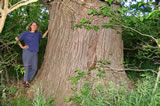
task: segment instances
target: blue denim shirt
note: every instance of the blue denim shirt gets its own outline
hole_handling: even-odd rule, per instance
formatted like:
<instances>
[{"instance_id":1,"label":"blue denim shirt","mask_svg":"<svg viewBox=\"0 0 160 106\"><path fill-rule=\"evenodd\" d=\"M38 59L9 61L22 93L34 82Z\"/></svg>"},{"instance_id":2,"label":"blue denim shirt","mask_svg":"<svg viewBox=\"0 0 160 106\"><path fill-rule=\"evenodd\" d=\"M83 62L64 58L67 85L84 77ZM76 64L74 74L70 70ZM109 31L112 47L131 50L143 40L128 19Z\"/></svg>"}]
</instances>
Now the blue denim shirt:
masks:
<instances>
[{"instance_id":1,"label":"blue denim shirt","mask_svg":"<svg viewBox=\"0 0 160 106\"><path fill-rule=\"evenodd\" d=\"M37 32L33 33L35 32L26 31L22 33L18 36L19 41L20 40L24 40L25 45L28 45L30 47L26 50L28 50L32 52L38 52L39 50L39 41L42 37L42 34L39 32Z\"/></svg>"}]
</instances>

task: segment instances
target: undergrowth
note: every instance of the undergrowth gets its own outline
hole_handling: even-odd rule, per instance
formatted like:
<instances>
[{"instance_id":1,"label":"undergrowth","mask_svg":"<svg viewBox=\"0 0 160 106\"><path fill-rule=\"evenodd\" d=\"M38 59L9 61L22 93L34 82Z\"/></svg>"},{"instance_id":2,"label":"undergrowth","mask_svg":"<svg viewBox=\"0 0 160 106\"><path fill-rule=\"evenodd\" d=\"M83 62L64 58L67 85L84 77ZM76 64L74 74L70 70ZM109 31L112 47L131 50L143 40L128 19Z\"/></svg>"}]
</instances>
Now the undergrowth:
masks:
<instances>
[{"instance_id":1,"label":"undergrowth","mask_svg":"<svg viewBox=\"0 0 160 106\"><path fill-rule=\"evenodd\" d=\"M160 89L157 89L156 92L155 91L153 95L152 91L153 91L156 79L156 76L152 74L144 73L141 75L141 79L137 80L135 85L135 89L128 89L127 85L125 83L119 86L118 87L115 83L111 82L109 84L101 83L97 83L99 79L102 79L106 77L104 76L102 76L100 77L96 75L94 78L88 80L87 76L90 75L91 77L90 73L81 71L82 70L76 70L77 76L73 77L70 78L71 81L73 85L72 89L73 93L70 97L65 99L66 102L72 102L75 104L73 105L88 106L160 106ZM84 85L80 88L78 88L79 84L80 84ZM100 70L96 68L95 68L95 70Z\"/></svg>"},{"instance_id":2,"label":"undergrowth","mask_svg":"<svg viewBox=\"0 0 160 106\"><path fill-rule=\"evenodd\" d=\"M19 88L15 86L12 86L7 88L3 87L0 87L0 106L2 105L3 106L52 106L54 102L54 99L52 95L47 97L44 94L43 89L42 87L38 88L36 87L34 90L34 97L33 99L29 99L25 96L24 92L26 91L23 91Z\"/></svg>"}]
</instances>

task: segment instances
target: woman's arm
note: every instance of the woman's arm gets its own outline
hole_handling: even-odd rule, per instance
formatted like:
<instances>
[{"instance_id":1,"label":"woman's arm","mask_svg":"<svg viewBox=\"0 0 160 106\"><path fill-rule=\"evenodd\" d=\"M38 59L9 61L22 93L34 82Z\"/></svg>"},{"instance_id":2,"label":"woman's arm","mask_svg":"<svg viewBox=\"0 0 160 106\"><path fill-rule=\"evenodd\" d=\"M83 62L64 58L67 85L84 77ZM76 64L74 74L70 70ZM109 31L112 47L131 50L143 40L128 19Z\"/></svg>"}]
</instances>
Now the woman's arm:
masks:
<instances>
[{"instance_id":1,"label":"woman's arm","mask_svg":"<svg viewBox=\"0 0 160 106\"><path fill-rule=\"evenodd\" d=\"M42 38L45 38L47 34L50 29L49 25L47 31L43 34Z\"/></svg>"},{"instance_id":2,"label":"woman's arm","mask_svg":"<svg viewBox=\"0 0 160 106\"><path fill-rule=\"evenodd\" d=\"M23 46L17 37L15 37L15 39L18 43L21 48L24 49L29 48L28 45Z\"/></svg>"}]
</instances>

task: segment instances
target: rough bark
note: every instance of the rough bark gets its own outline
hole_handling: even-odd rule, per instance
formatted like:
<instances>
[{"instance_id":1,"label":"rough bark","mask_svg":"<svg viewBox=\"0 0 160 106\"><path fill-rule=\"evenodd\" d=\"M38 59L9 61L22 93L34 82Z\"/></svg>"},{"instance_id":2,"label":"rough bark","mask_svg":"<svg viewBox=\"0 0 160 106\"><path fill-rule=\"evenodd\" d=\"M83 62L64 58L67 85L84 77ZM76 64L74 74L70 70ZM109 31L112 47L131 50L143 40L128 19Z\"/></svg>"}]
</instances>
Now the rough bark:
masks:
<instances>
[{"instance_id":1,"label":"rough bark","mask_svg":"<svg viewBox=\"0 0 160 106\"><path fill-rule=\"evenodd\" d=\"M93 24L97 25L101 25L105 22L109 22L109 18L100 16L89 16L87 15L89 8L97 8L103 3L98 0L83 0L84 2L79 1L81 0L64 0L62 1L58 0L52 2L52 7L50 10L50 25L51 29L49 32L48 41L44 58L44 61L42 66L38 73L37 78L34 83L35 85L42 81L44 89L47 94L55 94L55 106L62 106L71 105L64 102L64 98L70 97L71 93L71 84L68 80L69 76L75 75L75 70L80 69L86 71L91 67L96 66L95 61L101 59L108 59L111 63L110 67L119 69L124 67L121 64L123 60L123 43L121 34L117 34L117 31L121 31L120 27L116 30L110 29L101 29L98 31L91 30L89 31L83 28L81 29L77 28L73 30L71 27L75 24L80 22L81 19L84 18L91 20ZM123 79L128 80L125 72L116 72L116 70L107 71L107 77L108 81L112 81L118 84Z\"/></svg>"}]
</instances>

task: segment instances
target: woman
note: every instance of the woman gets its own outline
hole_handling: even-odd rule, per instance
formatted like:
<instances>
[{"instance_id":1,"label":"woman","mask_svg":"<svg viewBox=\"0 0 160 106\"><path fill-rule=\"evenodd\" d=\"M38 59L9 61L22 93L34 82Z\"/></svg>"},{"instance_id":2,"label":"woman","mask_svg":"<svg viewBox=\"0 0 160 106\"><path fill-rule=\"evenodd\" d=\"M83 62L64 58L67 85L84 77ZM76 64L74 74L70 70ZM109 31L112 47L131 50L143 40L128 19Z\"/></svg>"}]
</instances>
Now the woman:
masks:
<instances>
[{"instance_id":1,"label":"woman","mask_svg":"<svg viewBox=\"0 0 160 106\"><path fill-rule=\"evenodd\" d=\"M48 29L43 35L39 32L38 31L38 27L36 22L34 21L30 23L28 27L28 31L23 32L23 33L16 37L15 39L18 43L19 45L23 50L23 56L22 54L24 69L25 69L24 80L24 85L25 87L29 87L29 81L32 80L36 73L38 64L38 57L39 45L39 41L41 38L45 38L46 34L47 35L49 28ZM19 40L24 40L25 45L23 46Z\"/></svg>"}]
</instances>

